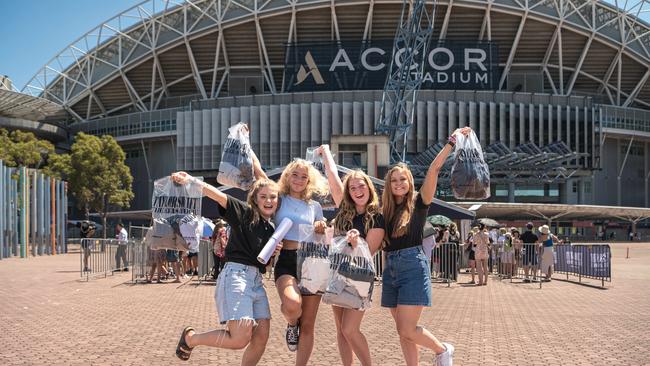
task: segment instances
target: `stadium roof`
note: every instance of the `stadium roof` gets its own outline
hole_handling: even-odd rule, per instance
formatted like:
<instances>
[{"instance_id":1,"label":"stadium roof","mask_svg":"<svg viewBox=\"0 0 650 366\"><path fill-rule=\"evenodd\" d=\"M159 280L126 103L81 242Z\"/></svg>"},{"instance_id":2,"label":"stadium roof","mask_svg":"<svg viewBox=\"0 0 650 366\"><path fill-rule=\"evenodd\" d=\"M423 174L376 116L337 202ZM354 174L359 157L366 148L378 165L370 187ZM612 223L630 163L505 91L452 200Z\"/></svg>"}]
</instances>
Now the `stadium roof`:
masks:
<instances>
[{"instance_id":1,"label":"stadium roof","mask_svg":"<svg viewBox=\"0 0 650 366\"><path fill-rule=\"evenodd\" d=\"M62 106L50 100L0 88L0 116L36 121L42 120L49 116L62 112L63 108Z\"/></svg>"},{"instance_id":2,"label":"stadium roof","mask_svg":"<svg viewBox=\"0 0 650 366\"><path fill-rule=\"evenodd\" d=\"M650 217L650 208L607 206L583 205L553 204L525 203L469 202L455 202L454 204L476 212L477 217L487 217L495 219L519 220L540 219L555 221L589 220L612 219L619 219L625 221L638 222Z\"/></svg>"},{"instance_id":3,"label":"stadium roof","mask_svg":"<svg viewBox=\"0 0 650 366\"><path fill-rule=\"evenodd\" d=\"M393 37L403 0L362 1L358 0L195 0L191 1L147 0L106 21L82 36L52 58L28 83L22 91L60 103L79 121L135 111L159 110L170 98L192 95L204 99L228 95L229 78L237 74L254 72L265 80L264 92L276 94L282 90L285 46L289 42L308 42L328 40L384 39ZM499 44L499 65L503 71L499 82L500 90L507 90L507 79L511 74L535 72L545 92L560 95L593 95L608 105L650 107L650 27L644 20L649 5L644 1L616 2L616 6L597 0L442 0L435 2L437 7L434 34L441 39L474 40L490 40Z\"/></svg>"}]
</instances>

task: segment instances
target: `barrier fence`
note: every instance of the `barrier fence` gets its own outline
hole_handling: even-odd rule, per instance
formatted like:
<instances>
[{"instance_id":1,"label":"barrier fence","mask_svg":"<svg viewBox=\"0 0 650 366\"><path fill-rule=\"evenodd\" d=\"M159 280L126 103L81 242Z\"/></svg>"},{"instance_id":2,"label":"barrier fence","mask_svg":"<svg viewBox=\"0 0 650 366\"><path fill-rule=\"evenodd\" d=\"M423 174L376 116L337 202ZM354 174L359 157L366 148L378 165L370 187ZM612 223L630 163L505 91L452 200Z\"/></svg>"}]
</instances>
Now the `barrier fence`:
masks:
<instances>
[{"instance_id":1,"label":"barrier fence","mask_svg":"<svg viewBox=\"0 0 650 366\"><path fill-rule=\"evenodd\" d=\"M564 245L555 247L554 259L555 273L566 274L567 281L570 275L577 276L580 282L585 278L600 280L603 288L605 281L611 282L611 249L609 244L577 244L573 245Z\"/></svg>"},{"instance_id":2,"label":"barrier fence","mask_svg":"<svg viewBox=\"0 0 650 366\"><path fill-rule=\"evenodd\" d=\"M46 176L37 170L23 167L16 168L8 167L0 159L0 259L15 256L26 257L40 255L66 253L67 194L64 181Z\"/></svg>"},{"instance_id":3,"label":"barrier fence","mask_svg":"<svg viewBox=\"0 0 650 366\"><path fill-rule=\"evenodd\" d=\"M80 239L80 273L82 277L89 281L90 277L102 276L106 277L116 271L124 270L128 270L129 265L133 263L133 248L141 246L141 241L137 240L130 240L126 242L113 239L96 239L90 238L88 239Z\"/></svg>"},{"instance_id":4,"label":"barrier fence","mask_svg":"<svg viewBox=\"0 0 650 366\"><path fill-rule=\"evenodd\" d=\"M609 245L595 244L577 245L557 245L552 247L554 272L563 274L576 276L580 279L585 278L601 280L603 287L605 281L611 282L611 251ZM512 281L518 279L533 283L541 287L546 271L540 268L543 250L538 244L524 244L519 248L513 248L511 254L507 254L497 246L492 248L490 254L490 273L495 279ZM431 278L433 282L446 283L449 287L453 282L457 282L462 269L469 269L469 253L465 244L444 243L436 245L431 254ZM91 248L90 265L92 270L87 274L108 273L117 269L115 259L118 245L114 239L105 240L87 239L96 243ZM128 262L131 267L133 282L145 280L152 265L155 251L150 250L147 242L143 240L129 240ZM199 283L212 279L214 263L211 241L201 240L199 245L198 266L198 278ZM382 277L384 266L384 257L381 250L373 258L378 281ZM98 269L92 269L93 262ZM103 249L98 249L100 245Z\"/></svg>"}]
</instances>

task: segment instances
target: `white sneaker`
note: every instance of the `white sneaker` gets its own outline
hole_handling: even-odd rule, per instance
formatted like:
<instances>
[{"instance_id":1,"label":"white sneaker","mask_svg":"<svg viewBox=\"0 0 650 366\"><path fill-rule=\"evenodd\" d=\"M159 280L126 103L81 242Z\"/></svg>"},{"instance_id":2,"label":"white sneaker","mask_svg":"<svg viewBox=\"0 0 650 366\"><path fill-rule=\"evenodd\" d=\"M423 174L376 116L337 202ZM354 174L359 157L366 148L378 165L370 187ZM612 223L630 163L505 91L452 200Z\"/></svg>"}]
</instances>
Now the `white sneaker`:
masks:
<instances>
[{"instance_id":1,"label":"white sneaker","mask_svg":"<svg viewBox=\"0 0 650 366\"><path fill-rule=\"evenodd\" d=\"M445 347L446 351L435 356L435 365L438 366L452 366L453 364L453 354L455 349L454 348L452 344L442 342L443 346Z\"/></svg>"}]
</instances>

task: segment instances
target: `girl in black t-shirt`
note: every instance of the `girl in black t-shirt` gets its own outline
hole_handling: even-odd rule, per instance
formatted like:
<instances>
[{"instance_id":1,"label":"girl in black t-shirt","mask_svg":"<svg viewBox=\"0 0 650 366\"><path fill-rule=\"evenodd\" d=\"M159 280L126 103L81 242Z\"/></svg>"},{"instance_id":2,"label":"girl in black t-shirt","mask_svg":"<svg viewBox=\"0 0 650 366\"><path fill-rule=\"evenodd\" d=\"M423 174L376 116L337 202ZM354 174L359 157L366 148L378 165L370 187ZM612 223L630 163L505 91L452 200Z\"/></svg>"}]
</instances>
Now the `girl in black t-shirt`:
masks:
<instances>
[{"instance_id":1,"label":"girl in black t-shirt","mask_svg":"<svg viewBox=\"0 0 650 366\"><path fill-rule=\"evenodd\" d=\"M359 170L351 171L341 182L328 145L323 145L316 151L323 157L332 196L338 208L337 214L334 221L334 236L347 235L349 242L355 247L358 237L363 238L368 244L371 254L374 255L381 247L385 233L383 216L379 207L378 195L372 182L368 175ZM352 365L354 352L362 365L371 365L371 359L369 347L366 339L360 329L360 325L364 315L364 311L336 306L332 306L337 332L337 340L339 351L343 365Z\"/></svg>"},{"instance_id":2,"label":"girl in black t-shirt","mask_svg":"<svg viewBox=\"0 0 650 366\"><path fill-rule=\"evenodd\" d=\"M213 330L199 335L192 327L186 327L182 333L176 349L176 355L182 360L188 360L194 347L201 345L230 349L246 349L242 357L242 364L257 364L263 355L269 335L271 313L267 296L262 283L262 275L265 270L265 264L259 263L257 256L274 232L274 227L271 220L278 207L279 188L274 181L260 179L255 182L248 194L247 202L243 202L222 192L211 185L201 182L204 194L218 203L221 216L232 226L225 252L225 265L218 279L215 295L218 315L222 324L227 324L227 330ZM200 182L184 172L171 174L175 183L186 184L192 180ZM278 244L274 255L280 251L282 245Z\"/></svg>"},{"instance_id":3,"label":"girl in black t-shirt","mask_svg":"<svg viewBox=\"0 0 650 366\"><path fill-rule=\"evenodd\" d=\"M451 365L454 349L451 344L441 342L426 329L417 325L425 305L431 307L431 297L430 264L422 246L424 226L429 207L436 191L438 175L441 169L454 146L458 134L468 135L471 129L466 127L457 130L450 136L449 141L430 165L419 193L415 192L414 179L407 165L399 163L388 171L385 178L385 185L382 197L382 209L386 224L386 239L389 243L385 248L386 256L382 284L382 306L389 308L395 321L403 354L407 365L419 365L419 353L418 346L423 346L436 352L435 361L437 365Z\"/></svg>"}]
</instances>

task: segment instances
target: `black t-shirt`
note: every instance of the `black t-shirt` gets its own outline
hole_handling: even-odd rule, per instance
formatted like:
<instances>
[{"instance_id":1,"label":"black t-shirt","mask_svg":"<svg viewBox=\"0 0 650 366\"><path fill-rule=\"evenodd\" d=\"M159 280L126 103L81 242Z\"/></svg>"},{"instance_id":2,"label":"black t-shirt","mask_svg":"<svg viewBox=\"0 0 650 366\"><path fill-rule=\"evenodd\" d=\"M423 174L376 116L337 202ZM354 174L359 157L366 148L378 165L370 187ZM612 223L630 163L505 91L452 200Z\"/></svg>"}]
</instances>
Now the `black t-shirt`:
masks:
<instances>
[{"instance_id":1,"label":"black t-shirt","mask_svg":"<svg viewBox=\"0 0 650 366\"><path fill-rule=\"evenodd\" d=\"M260 263L257 259L258 255L275 230L272 223L262 218L254 226L250 221L252 209L245 203L229 195L228 196L226 210L219 205L219 213L231 227L228 243L226 247L225 254L226 262L233 262L257 267L261 273L265 273L266 265Z\"/></svg>"},{"instance_id":2,"label":"black t-shirt","mask_svg":"<svg viewBox=\"0 0 650 366\"><path fill-rule=\"evenodd\" d=\"M521 235L520 239L521 239L523 243L533 243L537 242L538 238L532 231L528 230Z\"/></svg>"},{"instance_id":3,"label":"black t-shirt","mask_svg":"<svg viewBox=\"0 0 650 366\"><path fill-rule=\"evenodd\" d=\"M386 222L386 230L388 235L389 243L384 249L387 252L404 249L421 245L423 241L423 232L429 207L429 205L425 205L421 198L420 194L418 193L416 198L414 210L408 224L408 234L395 238L392 237L393 224L389 222Z\"/></svg>"},{"instance_id":4,"label":"black t-shirt","mask_svg":"<svg viewBox=\"0 0 650 366\"><path fill-rule=\"evenodd\" d=\"M357 214L353 219L352 223L354 229L358 230L361 238L366 238L367 233L365 229L364 220L365 214ZM372 216L372 221L370 229L378 228L385 229L385 223L383 215L381 213L377 213Z\"/></svg>"}]
</instances>

